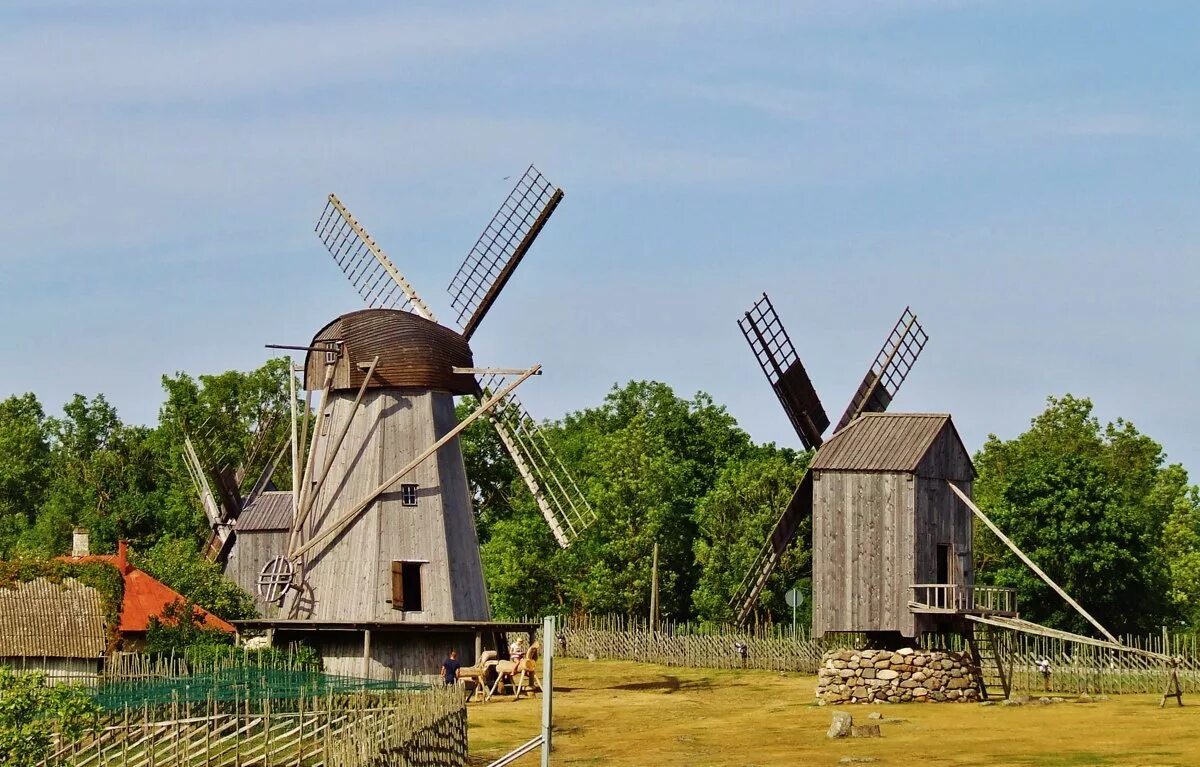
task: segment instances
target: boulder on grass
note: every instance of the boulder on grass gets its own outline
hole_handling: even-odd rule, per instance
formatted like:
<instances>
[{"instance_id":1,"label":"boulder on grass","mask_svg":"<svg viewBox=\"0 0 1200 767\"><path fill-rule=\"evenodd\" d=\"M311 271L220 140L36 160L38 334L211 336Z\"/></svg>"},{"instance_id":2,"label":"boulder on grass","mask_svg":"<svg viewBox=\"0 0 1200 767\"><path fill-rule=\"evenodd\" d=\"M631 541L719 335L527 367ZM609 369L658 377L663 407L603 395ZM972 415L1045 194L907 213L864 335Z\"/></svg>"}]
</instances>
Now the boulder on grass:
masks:
<instances>
[{"instance_id":1,"label":"boulder on grass","mask_svg":"<svg viewBox=\"0 0 1200 767\"><path fill-rule=\"evenodd\" d=\"M852 716L848 713L838 711L833 713L831 724L827 732L827 738L833 739L838 738L843 738L849 736L854 726Z\"/></svg>"}]
</instances>

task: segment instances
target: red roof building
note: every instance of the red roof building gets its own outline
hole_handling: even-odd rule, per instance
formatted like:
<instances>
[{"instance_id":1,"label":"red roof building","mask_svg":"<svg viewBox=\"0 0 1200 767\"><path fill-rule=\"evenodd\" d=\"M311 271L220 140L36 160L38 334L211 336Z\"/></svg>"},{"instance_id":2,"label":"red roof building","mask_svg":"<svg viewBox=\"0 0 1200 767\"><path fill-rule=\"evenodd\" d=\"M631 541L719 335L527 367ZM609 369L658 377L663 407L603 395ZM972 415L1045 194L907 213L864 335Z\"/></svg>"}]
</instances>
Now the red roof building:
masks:
<instances>
[{"instance_id":1,"label":"red roof building","mask_svg":"<svg viewBox=\"0 0 1200 767\"><path fill-rule=\"evenodd\" d=\"M116 567L122 575L124 582L124 592L118 629L122 639L142 639L148 630L151 617L162 616L165 608L176 602L186 601L185 597L147 573L129 564L126 542L120 541L117 555L91 555L63 557L64 561L79 562L106 562ZM205 627L234 634L235 628L229 623L196 605L195 609Z\"/></svg>"}]
</instances>

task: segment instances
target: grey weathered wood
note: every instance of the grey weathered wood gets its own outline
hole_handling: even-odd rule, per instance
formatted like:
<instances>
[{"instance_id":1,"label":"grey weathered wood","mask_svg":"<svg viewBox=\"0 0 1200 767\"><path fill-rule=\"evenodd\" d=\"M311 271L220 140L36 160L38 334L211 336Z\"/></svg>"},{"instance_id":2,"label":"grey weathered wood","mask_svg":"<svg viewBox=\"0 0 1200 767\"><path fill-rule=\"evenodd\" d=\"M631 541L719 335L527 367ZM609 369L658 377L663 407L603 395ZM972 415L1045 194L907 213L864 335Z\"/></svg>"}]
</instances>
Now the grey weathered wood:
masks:
<instances>
[{"instance_id":1,"label":"grey weathered wood","mask_svg":"<svg viewBox=\"0 0 1200 767\"><path fill-rule=\"evenodd\" d=\"M401 468L363 496L360 501L297 550L293 556L300 556L328 538L340 534L345 527L352 524L376 499L431 456L447 443L456 438L457 434L469 426L473 421L487 413L517 387L540 369L540 365L535 365L515 380L507 385L468 416Z\"/></svg>"},{"instance_id":2,"label":"grey weathered wood","mask_svg":"<svg viewBox=\"0 0 1200 767\"><path fill-rule=\"evenodd\" d=\"M974 468L949 418L910 471L824 469L813 472L813 634L820 637L828 632L896 632L911 638L934 627L935 616L914 614L909 606L911 584L936 580L938 544L945 544L970 556L972 539L970 519L947 487L946 479L954 479L969 491ZM974 575L967 570L959 575L952 566L951 574L969 586ZM896 444L896 452L906 454L913 450L913 444ZM900 433L895 439L910 438Z\"/></svg>"}]
</instances>

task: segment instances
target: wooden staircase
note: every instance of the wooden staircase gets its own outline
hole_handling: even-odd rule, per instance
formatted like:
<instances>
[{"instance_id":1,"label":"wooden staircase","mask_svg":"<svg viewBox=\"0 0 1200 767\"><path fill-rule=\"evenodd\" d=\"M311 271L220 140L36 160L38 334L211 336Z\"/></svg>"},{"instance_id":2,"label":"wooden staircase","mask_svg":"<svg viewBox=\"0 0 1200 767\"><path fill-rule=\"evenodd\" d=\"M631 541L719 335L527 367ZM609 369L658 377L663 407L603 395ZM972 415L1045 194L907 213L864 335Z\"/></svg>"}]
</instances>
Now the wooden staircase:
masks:
<instances>
[{"instance_id":1,"label":"wooden staircase","mask_svg":"<svg viewBox=\"0 0 1200 767\"><path fill-rule=\"evenodd\" d=\"M1011 673L1011 659L1008 655L1006 637L997 629L991 626L969 622L965 634L974 663L974 678L979 687L981 700L1007 699L1010 695Z\"/></svg>"}]
</instances>

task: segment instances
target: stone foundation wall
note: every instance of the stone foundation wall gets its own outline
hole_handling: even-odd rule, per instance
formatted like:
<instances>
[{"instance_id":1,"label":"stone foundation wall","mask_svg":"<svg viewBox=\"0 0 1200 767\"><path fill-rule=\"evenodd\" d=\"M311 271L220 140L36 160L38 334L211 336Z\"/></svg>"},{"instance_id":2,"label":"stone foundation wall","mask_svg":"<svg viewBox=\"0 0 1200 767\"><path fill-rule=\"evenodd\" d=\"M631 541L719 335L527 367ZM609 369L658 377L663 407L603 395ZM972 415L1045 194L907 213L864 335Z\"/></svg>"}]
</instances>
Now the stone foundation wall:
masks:
<instances>
[{"instance_id":1,"label":"stone foundation wall","mask_svg":"<svg viewBox=\"0 0 1200 767\"><path fill-rule=\"evenodd\" d=\"M904 648L896 651L882 650L833 650L824 654L816 691L819 704L925 702L973 702L979 700L978 688L974 679L972 661L969 655L962 653Z\"/></svg>"}]
</instances>

